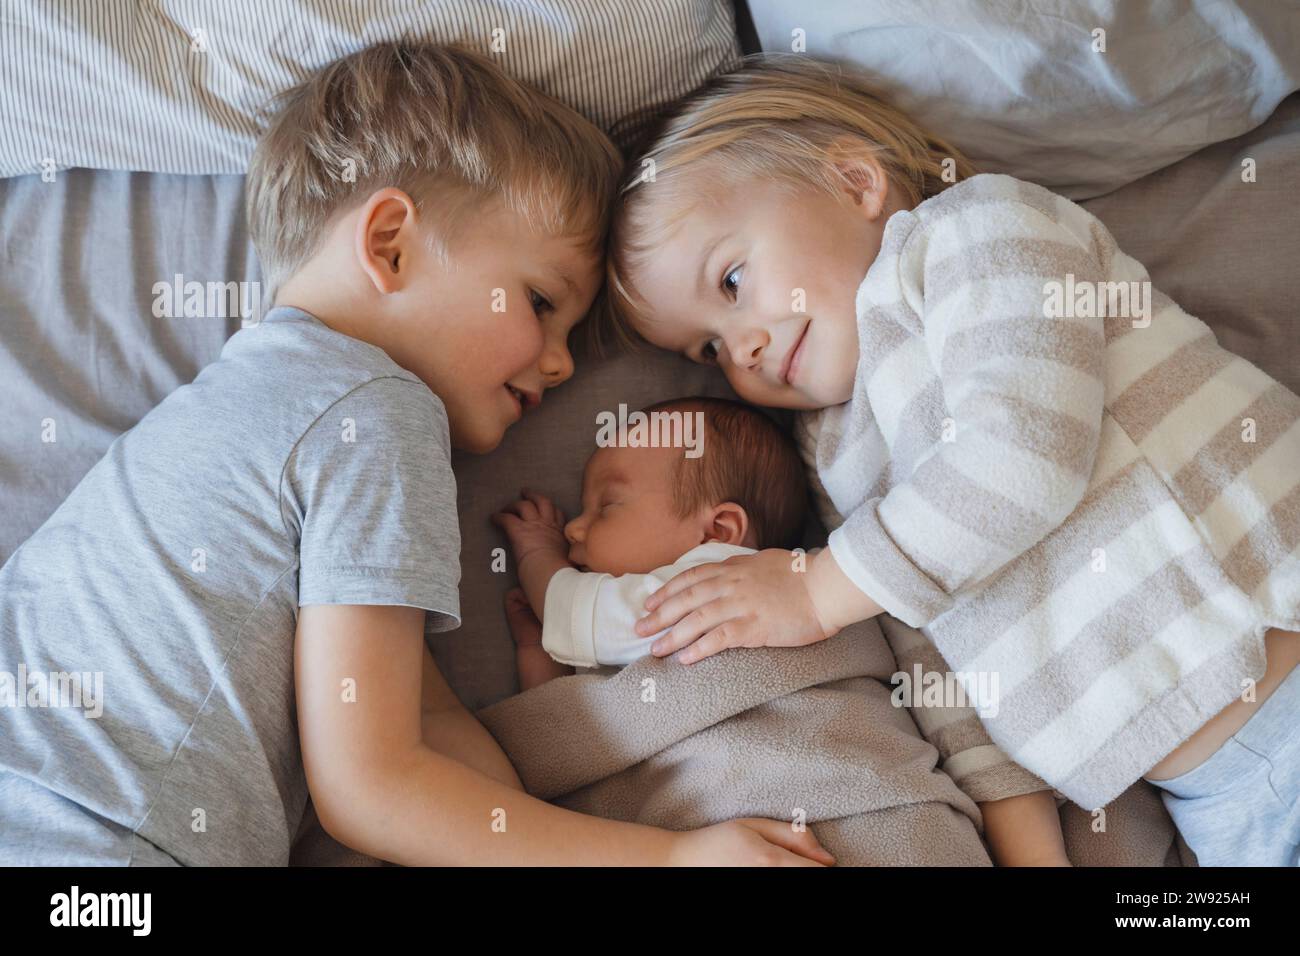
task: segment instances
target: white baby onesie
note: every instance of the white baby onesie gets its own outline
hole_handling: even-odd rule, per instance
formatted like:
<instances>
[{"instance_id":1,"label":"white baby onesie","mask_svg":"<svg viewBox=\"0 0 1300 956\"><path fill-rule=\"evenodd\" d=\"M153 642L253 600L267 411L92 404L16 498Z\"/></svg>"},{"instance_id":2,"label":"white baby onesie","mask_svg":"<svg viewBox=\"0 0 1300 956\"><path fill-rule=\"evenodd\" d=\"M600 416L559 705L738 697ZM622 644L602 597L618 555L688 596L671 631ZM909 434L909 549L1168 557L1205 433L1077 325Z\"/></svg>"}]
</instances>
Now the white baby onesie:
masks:
<instances>
[{"instance_id":1,"label":"white baby onesie","mask_svg":"<svg viewBox=\"0 0 1300 956\"><path fill-rule=\"evenodd\" d=\"M716 542L708 542L690 550L673 563L644 574L615 575L597 572L583 572L573 568L562 569L552 577L546 592L543 620L543 648L558 662L575 666L626 665L650 653L651 644L659 635L644 637L635 632L635 622L646 614L644 603L648 596L679 573L702 564L722 561L734 556L755 553L752 549Z\"/></svg>"}]
</instances>

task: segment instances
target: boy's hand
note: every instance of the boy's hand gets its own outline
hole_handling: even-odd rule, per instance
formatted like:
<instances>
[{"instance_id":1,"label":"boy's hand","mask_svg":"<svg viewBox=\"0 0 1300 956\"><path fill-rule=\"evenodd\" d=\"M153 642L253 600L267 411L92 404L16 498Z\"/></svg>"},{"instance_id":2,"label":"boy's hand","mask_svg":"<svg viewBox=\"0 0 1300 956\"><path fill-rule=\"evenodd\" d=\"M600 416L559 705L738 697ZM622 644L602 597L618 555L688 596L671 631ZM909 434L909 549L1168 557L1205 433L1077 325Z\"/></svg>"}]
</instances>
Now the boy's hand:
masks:
<instances>
[{"instance_id":1,"label":"boy's hand","mask_svg":"<svg viewBox=\"0 0 1300 956\"><path fill-rule=\"evenodd\" d=\"M564 516L546 496L523 489L521 499L491 518L505 532L515 556L516 564L521 565L529 554L538 551L567 555L568 543L564 533Z\"/></svg>"},{"instance_id":2,"label":"boy's hand","mask_svg":"<svg viewBox=\"0 0 1300 956\"><path fill-rule=\"evenodd\" d=\"M808 588L808 574L802 570L808 557L778 548L693 567L675 576L647 599L645 607L650 613L636 624L637 633L647 637L671 626L671 631L657 640L650 650L660 658L685 648L678 659L690 664L730 647L801 646L829 638L838 628L828 629L819 618Z\"/></svg>"},{"instance_id":3,"label":"boy's hand","mask_svg":"<svg viewBox=\"0 0 1300 956\"><path fill-rule=\"evenodd\" d=\"M743 818L675 835L675 844L668 861L670 865L691 866L826 866L835 864L833 856L822 847L810 830L796 832L789 822L758 818Z\"/></svg>"}]
</instances>

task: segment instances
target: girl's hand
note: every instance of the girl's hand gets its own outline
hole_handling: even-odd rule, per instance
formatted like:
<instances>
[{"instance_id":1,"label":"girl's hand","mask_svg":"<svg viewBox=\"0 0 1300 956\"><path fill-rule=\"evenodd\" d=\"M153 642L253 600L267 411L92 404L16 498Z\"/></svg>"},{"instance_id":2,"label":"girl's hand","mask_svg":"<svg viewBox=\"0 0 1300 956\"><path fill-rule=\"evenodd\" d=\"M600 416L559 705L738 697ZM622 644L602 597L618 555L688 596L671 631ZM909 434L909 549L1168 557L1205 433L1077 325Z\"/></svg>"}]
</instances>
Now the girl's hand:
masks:
<instances>
[{"instance_id":1,"label":"girl's hand","mask_svg":"<svg viewBox=\"0 0 1300 956\"><path fill-rule=\"evenodd\" d=\"M517 565L522 565L526 556L536 551L566 555L568 551L568 543L564 533L564 516L546 496L523 489L521 499L502 511L493 515L492 519L505 533L513 551Z\"/></svg>"},{"instance_id":2,"label":"girl's hand","mask_svg":"<svg viewBox=\"0 0 1300 956\"><path fill-rule=\"evenodd\" d=\"M669 865L688 866L824 866L835 864L834 858L819 843L809 829L797 833L789 822L758 818L746 818L724 822L696 830L674 834L675 839L668 860Z\"/></svg>"},{"instance_id":3,"label":"girl's hand","mask_svg":"<svg viewBox=\"0 0 1300 956\"><path fill-rule=\"evenodd\" d=\"M691 568L675 576L646 599L646 609L651 612L637 623L635 632L647 637L669 627L673 628L652 645L652 654L662 657L686 648L678 658L688 665L730 647L803 646L828 638L840 628L822 622L812 598L805 569L811 559L802 553L771 549Z\"/></svg>"}]
</instances>

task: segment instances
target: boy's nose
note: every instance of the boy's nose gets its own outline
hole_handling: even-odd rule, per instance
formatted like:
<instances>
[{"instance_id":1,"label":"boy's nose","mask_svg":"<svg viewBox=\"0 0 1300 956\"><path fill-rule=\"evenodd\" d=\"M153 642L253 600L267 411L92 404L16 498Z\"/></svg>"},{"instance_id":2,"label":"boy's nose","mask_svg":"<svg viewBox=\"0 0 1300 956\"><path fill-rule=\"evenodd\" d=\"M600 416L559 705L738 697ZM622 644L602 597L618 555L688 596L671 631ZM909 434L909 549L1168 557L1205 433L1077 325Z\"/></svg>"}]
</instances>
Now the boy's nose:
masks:
<instances>
[{"instance_id":1,"label":"boy's nose","mask_svg":"<svg viewBox=\"0 0 1300 956\"><path fill-rule=\"evenodd\" d=\"M580 518L575 518L567 522L564 528L564 535L570 544L576 544L581 542L585 536L585 528Z\"/></svg>"},{"instance_id":2,"label":"boy's nose","mask_svg":"<svg viewBox=\"0 0 1300 956\"><path fill-rule=\"evenodd\" d=\"M539 367L544 379L544 387L549 388L559 385L568 380L573 374L575 367L573 357L565 344L549 346L544 350L539 363Z\"/></svg>"}]
</instances>

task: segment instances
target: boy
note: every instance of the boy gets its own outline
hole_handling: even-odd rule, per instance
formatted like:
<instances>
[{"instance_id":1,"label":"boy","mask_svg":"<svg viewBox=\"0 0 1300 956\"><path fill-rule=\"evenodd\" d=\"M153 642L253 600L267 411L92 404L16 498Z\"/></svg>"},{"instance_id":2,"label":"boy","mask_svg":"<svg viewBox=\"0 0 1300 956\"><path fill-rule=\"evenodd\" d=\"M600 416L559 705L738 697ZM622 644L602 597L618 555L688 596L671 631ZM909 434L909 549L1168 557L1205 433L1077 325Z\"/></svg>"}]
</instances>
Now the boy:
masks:
<instances>
[{"instance_id":1,"label":"boy","mask_svg":"<svg viewBox=\"0 0 1300 956\"><path fill-rule=\"evenodd\" d=\"M499 444L505 429L573 371L565 339L596 296L604 220L619 157L607 139L575 113L509 79L485 58L450 48L383 43L332 63L290 93L256 149L247 183L250 225L275 307L258 326L234 335L218 360L122 436L42 528L0 570L0 669L36 674L23 707L0 707L0 863L285 864L309 793L325 831L362 853L399 863L806 862L815 844L772 821L743 822L681 835L584 817L526 798L501 750L454 698L422 643L426 612L435 631L458 625L458 532L449 446L484 453ZM40 672L102 676L101 715L48 704ZM509 837L491 831L497 809L509 812Z\"/></svg>"}]
</instances>

